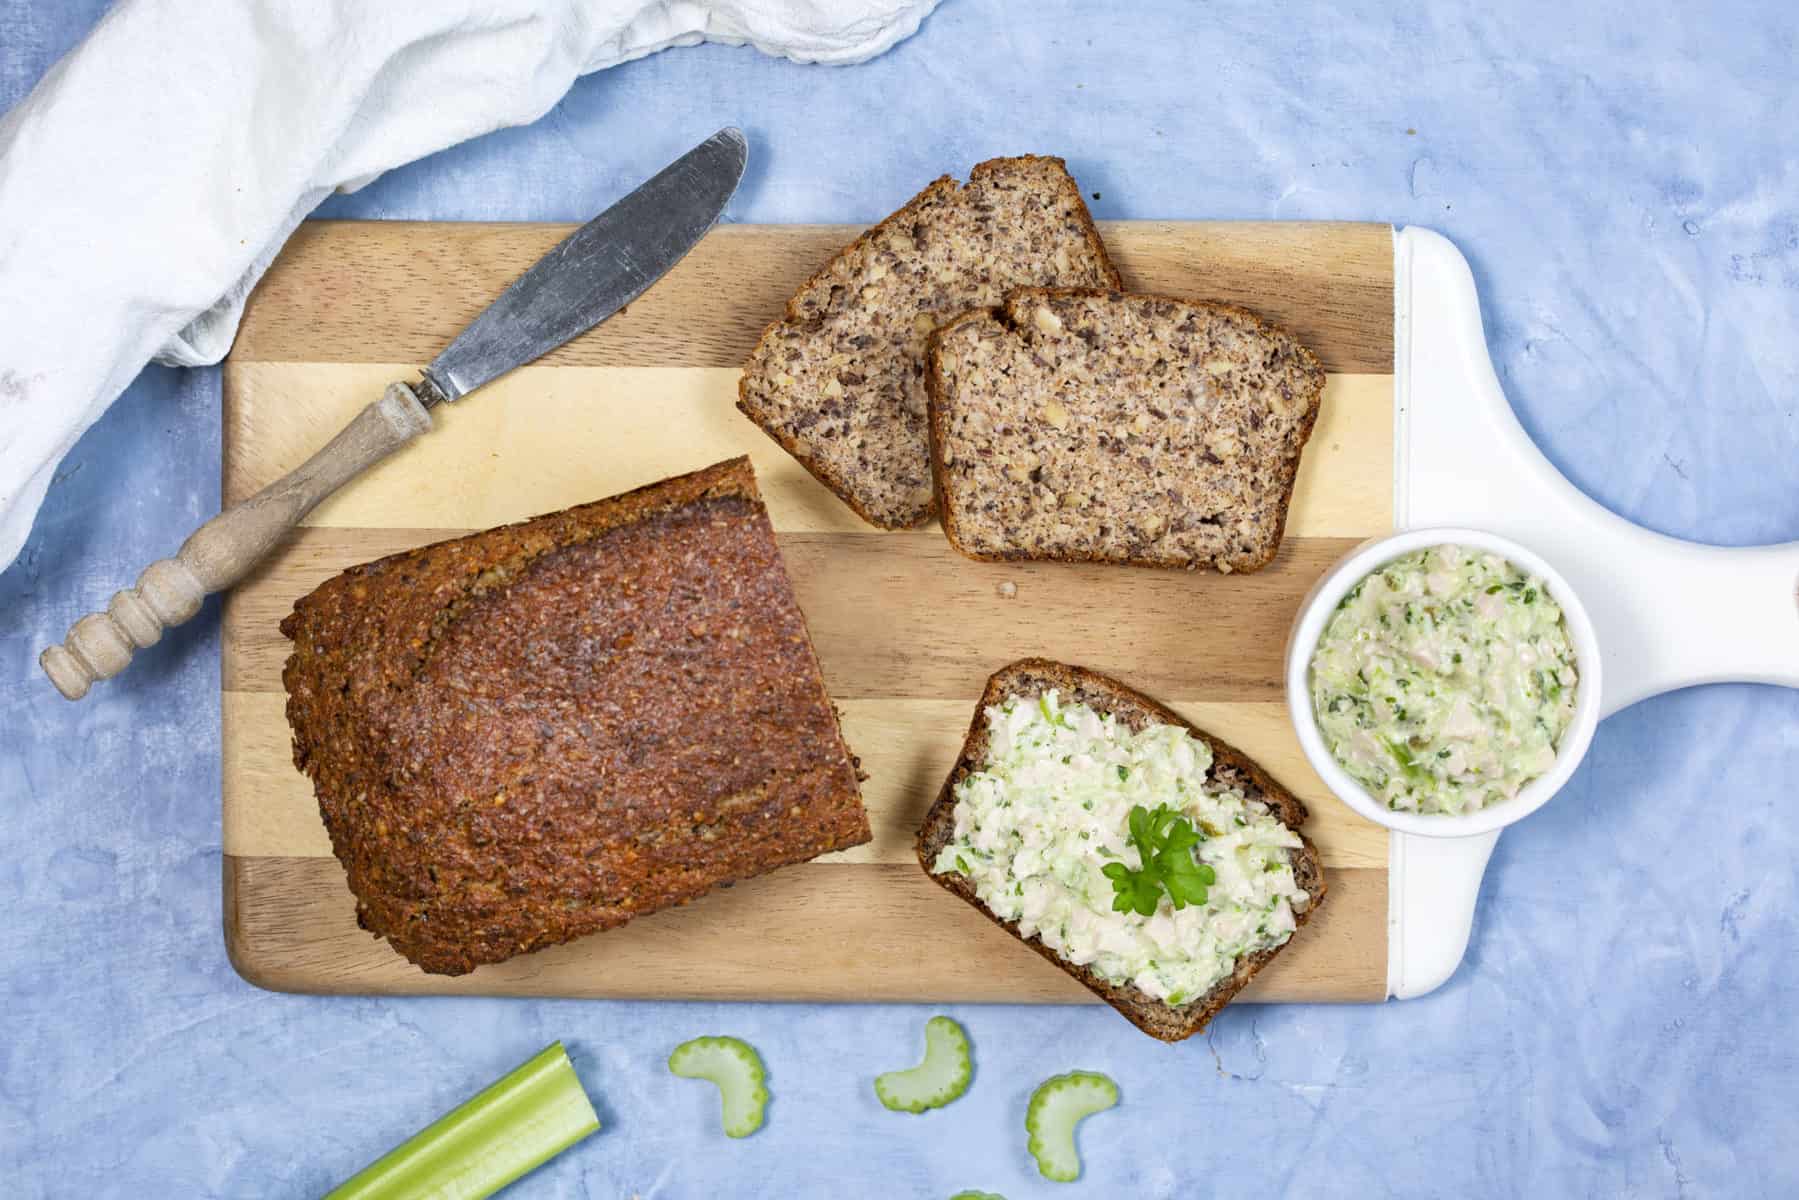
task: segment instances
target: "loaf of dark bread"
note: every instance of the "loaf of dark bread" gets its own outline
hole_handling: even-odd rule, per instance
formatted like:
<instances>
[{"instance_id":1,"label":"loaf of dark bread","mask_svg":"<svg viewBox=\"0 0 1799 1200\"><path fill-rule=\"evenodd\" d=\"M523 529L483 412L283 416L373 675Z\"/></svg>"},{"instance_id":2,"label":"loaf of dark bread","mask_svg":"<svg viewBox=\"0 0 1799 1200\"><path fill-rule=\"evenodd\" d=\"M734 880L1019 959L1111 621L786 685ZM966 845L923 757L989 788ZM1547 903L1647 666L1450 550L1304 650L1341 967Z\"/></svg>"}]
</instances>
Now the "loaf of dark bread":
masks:
<instances>
[{"instance_id":1,"label":"loaf of dark bread","mask_svg":"<svg viewBox=\"0 0 1799 1200\"><path fill-rule=\"evenodd\" d=\"M924 376L927 339L938 326L970 308L998 304L1008 290L1022 286L1119 287L1119 283L1075 183L1059 158L1025 156L990 160L974 167L966 186L945 175L850 245L801 288L752 352L742 375L738 407L866 520L883 528L906 528L926 522L933 509Z\"/></svg>"},{"instance_id":2,"label":"loaf of dark bread","mask_svg":"<svg viewBox=\"0 0 1799 1200\"><path fill-rule=\"evenodd\" d=\"M284 673L296 765L314 780L322 817L357 900L358 921L426 971L451 975L620 924L743 878L870 840L855 762L844 743L748 461L741 458L592 504L410 551L345 571L302 598L280 628L295 644Z\"/></svg>"},{"instance_id":3,"label":"loaf of dark bread","mask_svg":"<svg viewBox=\"0 0 1799 1200\"><path fill-rule=\"evenodd\" d=\"M1326 376L1316 358L1289 333L1238 307L1113 292L1032 289L1012 292L998 310L971 312L933 335L929 377L933 470L945 532L956 549L973 558L1082 560L1149 566L1251 571L1266 565L1278 550L1303 448L1318 414Z\"/></svg>"},{"instance_id":4,"label":"loaf of dark bread","mask_svg":"<svg viewBox=\"0 0 1799 1200\"><path fill-rule=\"evenodd\" d=\"M1241 752L1202 731L1171 710L1114 679L1082 668L1041 659L1024 659L1002 668L989 679L958 759L915 839L918 859L928 875L1082 983L1147 1034L1172 1043L1197 1034L1270 961L1292 941L1242 957L1231 974L1202 995L1180 1006L1170 1005L1129 984L1110 983L1088 967L1069 963L1035 936L1022 937L1016 923L1000 918L979 898L971 881L954 871L934 872L937 855L955 838L956 785L985 764L989 745L986 711L1012 697L1037 697L1054 688L1064 705L1078 703L1112 717L1132 732L1153 724L1178 726L1211 748L1213 759L1207 782L1219 789L1234 789L1251 801L1260 801L1286 826L1298 832L1309 815L1303 804ZM1328 890L1316 847L1301 835L1301 847L1289 852L1296 880L1311 899L1306 908L1294 912L1296 925L1302 926L1316 913Z\"/></svg>"}]
</instances>

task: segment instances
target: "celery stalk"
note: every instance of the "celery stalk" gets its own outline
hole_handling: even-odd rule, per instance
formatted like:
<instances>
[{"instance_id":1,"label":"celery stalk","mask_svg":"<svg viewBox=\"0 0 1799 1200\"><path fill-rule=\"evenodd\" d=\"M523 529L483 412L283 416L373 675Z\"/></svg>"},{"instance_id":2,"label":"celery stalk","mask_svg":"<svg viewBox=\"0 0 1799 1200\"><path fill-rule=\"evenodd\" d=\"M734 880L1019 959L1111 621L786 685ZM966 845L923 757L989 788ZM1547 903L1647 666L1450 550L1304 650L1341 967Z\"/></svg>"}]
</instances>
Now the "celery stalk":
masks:
<instances>
[{"instance_id":1,"label":"celery stalk","mask_svg":"<svg viewBox=\"0 0 1799 1200\"><path fill-rule=\"evenodd\" d=\"M490 1195L598 1129L599 1120L560 1042L556 1042L329 1193L325 1200L476 1200Z\"/></svg>"}]
</instances>

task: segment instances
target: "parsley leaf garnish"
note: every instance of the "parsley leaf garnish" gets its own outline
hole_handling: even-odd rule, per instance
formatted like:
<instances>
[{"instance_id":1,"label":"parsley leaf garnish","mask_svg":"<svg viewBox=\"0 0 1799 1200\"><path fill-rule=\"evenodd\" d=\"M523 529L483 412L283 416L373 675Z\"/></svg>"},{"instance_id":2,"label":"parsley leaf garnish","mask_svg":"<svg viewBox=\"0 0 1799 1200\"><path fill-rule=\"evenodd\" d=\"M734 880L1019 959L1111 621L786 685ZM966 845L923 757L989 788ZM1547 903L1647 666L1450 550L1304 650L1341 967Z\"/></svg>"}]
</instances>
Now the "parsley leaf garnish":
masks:
<instances>
[{"instance_id":1,"label":"parsley leaf garnish","mask_svg":"<svg viewBox=\"0 0 1799 1200\"><path fill-rule=\"evenodd\" d=\"M1134 871L1120 862L1108 863L1102 870L1114 887L1113 911L1134 911L1143 916L1153 915L1164 891L1177 910L1207 902L1207 888L1217 880L1212 867L1195 859L1192 849L1203 839L1188 818L1164 804L1152 811L1139 804L1132 807L1129 818L1130 841L1138 850L1142 866Z\"/></svg>"}]
</instances>

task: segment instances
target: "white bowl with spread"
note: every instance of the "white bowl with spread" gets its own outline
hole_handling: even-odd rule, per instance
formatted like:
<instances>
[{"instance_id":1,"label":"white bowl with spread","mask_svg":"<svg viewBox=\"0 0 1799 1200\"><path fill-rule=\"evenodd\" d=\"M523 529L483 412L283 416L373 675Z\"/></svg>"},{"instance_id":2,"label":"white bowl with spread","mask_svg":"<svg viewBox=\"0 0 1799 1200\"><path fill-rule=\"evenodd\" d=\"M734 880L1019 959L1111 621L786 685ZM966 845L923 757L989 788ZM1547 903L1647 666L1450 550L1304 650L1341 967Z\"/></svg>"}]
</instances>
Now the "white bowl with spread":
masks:
<instances>
[{"instance_id":1,"label":"white bowl with spread","mask_svg":"<svg viewBox=\"0 0 1799 1200\"><path fill-rule=\"evenodd\" d=\"M1564 577L1542 558L1510 539L1469 527L1422 528L1365 542L1336 563L1305 596L1290 634L1285 658L1287 699L1292 722L1309 762L1333 793L1365 818L1400 832L1435 837L1466 837L1490 833L1530 814L1549 800L1568 780L1585 754L1601 714L1601 657L1593 625L1583 604ZM1315 711L1311 684L1314 657L1328 624L1352 589L1388 564L1414 553L1445 545L1458 546L1494 554L1540 582L1561 610L1562 622L1573 650L1577 676L1571 717L1557 742L1552 764L1517 790L1516 794L1461 813L1421 812L1391 808L1368 790L1331 752Z\"/></svg>"}]
</instances>

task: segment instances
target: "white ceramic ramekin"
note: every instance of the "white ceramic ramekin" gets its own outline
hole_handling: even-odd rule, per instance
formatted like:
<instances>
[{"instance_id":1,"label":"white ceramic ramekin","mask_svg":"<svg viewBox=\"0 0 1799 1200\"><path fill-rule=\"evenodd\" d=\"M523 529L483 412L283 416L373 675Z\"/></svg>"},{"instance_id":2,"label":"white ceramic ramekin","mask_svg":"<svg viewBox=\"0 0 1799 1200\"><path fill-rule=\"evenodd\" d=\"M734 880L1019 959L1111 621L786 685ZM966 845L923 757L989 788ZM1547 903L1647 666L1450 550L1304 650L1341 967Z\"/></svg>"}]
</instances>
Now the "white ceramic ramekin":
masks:
<instances>
[{"instance_id":1,"label":"white ceramic ramekin","mask_svg":"<svg viewBox=\"0 0 1799 1200\"><path fill-rule=\"evenodd\" d=\"M1549 800L1571 776L1587 750L1600 716L1601 667L1598 643L1587 610L1561 574L1534 553L1505 537L1469 528L1440 527L1413 530L1363 543L1337 562L1303 599L1288 640L1286 656L1286 690L1291 719L1308 760L1334 794L1367 819L1401 832L1436 837L1467 837L1491 832L1529 815ZM1562 610L1579 671L1575 711L1550 770L1525 786L1515 797L1472 812L1455 815L1392 811L1368 793L1336 760L1324 743L1314 714L1309 685L1310 661L1325 624L1354 585L1387 562L1420 549L1450 543L1479 548L1500 555L1543 581Z\"/></svg>"}]
</instances>

